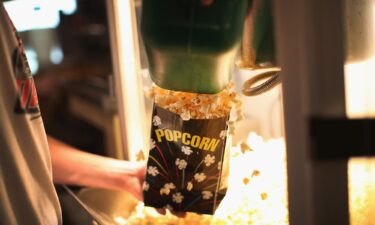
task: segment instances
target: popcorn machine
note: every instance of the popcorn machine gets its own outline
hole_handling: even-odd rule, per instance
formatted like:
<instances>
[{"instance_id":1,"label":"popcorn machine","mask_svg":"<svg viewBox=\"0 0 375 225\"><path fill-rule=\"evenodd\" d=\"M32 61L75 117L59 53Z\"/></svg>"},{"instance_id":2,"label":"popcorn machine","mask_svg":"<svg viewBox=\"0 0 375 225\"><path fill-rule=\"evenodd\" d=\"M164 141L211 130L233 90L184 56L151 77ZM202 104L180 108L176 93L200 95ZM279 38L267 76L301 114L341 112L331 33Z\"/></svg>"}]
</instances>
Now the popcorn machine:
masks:
<instances>
[{"instance_id":1,"label":"popcorn machine","mask_svg":"<svg viewBox=\"0 0 375 225\"><path fill-rule=\"evenodd\" d=\"M265 0L237 1L204 0L198 1L174 1L183 4L201 4L204 8L228 3L227 7L234 7L237 2L249 3L250 8L238 7L238 14L226 15L232 19L241 19L241 13L246 11L247 18L243 20L243 30L241 51L231 50L217 58L203 51L194 58L201 65L197 67L175 48L179 43L171 36L164 37L167 53L155 51L143 43L140 30L141 17L147 19L151 30L156 26L154 22L165 16L179 33L188 32L184 26L197 29L194 25L199 15L190 16L190 25L166 16L175 14L161 10L173 10L166 0L160 1L160 5L151 5L156 1L143 1L150 7L142 12L142 2L127 0L108 0L112 53L121 125L123 146L126 151L126 159L137 160L148 156L152 106L152 100L146 98L146 90L155 83L163 87L182 91L214 93L223 89L225 83L231 79L235 90L242 103L242 111L237 111L232 122L234 130L228 134L232 144L225 159L230 162L227 194L213 216L192 214L181 220L171 215L161 216L140 204L136 205L131 214L126 216L111 214L117 224L160 224L164 223L189 224L374 224L371 216L375 211L375 166L373 158L375 146L373 139L375 127L374 119L374 92L372 87L375 83L374 34L375 2L371 0L349 1L269 1ZM221 21L225 27L216 26L216 35L206 40L203 32L199 35L203 49L221 38L219 31L225 30L229 19L222 15ZM256 92L256 96L246 97L250 77L252 85L264 77L272 77L256 88L267 91ZM151 12L152 7L161 7L157 14ZM229 70L231 76L219 74ZM274 87L281 80L282 84Z\"/></svg>"}]
</instances>

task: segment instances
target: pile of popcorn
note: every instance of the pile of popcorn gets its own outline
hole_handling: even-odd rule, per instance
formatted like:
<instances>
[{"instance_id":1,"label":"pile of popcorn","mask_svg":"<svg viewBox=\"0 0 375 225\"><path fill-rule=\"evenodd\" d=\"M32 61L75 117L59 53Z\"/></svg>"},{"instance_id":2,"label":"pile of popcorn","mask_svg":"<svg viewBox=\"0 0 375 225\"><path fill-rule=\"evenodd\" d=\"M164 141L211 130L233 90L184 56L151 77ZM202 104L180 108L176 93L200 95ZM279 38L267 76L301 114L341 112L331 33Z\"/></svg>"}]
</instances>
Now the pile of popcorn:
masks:
<instances>
[{"instance_id":1,"label":"pile of popcorn","mask_svg":"<svg viewBox=\"0 0 375 225\"><path fill-rule=\"evenodd\" d=\"M135 209L127 219L120 217L114 218L118 225L157 225L161 224L166 225L209 225L225 225L228 223L225 219L214 218L210 215L201 215L193 213L187 213L184 218L180 218L175 216L168 211L166 215L162 215L158 213L155 209L149 207L145 207L143 203L139 202Z\"/></svg>"},{"instance_id":2,"label":"pile of popcorn","mask_svg":"<svg viewBox=\"0 0 375 225\"><path fill-rule=\"evenodd\" d=\"M236 93L232 90L233 86L233 83L230 83L224 90L216 94L206 94L182 92L167 90L156 86L152 87L148 94L154 101L158 106L168 110L181 116L182 120L199 119L213 119L223 117L229 115L233 106L238 110L240 110L242 103L238 98ZM242 117L240 113L238 113L237 120L241 119Z\"/></svg>"}]
</instances>

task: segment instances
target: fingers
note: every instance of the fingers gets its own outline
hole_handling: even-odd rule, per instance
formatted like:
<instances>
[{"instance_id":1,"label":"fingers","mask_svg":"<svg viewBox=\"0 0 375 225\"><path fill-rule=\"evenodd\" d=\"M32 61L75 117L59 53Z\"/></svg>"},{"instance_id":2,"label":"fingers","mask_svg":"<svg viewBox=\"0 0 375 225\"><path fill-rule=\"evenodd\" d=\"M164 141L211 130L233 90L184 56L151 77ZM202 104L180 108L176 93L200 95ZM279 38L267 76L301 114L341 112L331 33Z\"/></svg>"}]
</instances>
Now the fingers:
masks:
<instances>
[{"instance_id":1,"label":"fingers","mask_svg":"<svg viewBox=\"0 0 375 225\"><path fill-rule=\"evenodd\" d=\"M142 202L143 202L143 196L142 183L140 183L138 178L137 178L131 177L133 178L128 178L127 177L128 181L122 190L122 191L126 191L129 193L138 200Z\"/></svg>"}]
</instances>

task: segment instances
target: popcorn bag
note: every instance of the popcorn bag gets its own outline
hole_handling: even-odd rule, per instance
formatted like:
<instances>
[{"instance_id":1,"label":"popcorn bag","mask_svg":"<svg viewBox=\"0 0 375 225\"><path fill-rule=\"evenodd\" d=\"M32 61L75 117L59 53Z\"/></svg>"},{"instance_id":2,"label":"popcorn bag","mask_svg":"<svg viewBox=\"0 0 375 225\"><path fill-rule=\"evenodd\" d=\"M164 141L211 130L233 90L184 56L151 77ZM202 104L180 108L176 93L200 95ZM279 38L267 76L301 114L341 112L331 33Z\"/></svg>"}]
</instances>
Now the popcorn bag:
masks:
<instances>
[{"instance_id":1,"label":"popcorn bag","mask_svg":"<svg viewBox=\"0 0 375 225\"><path fill-rule=\"evenodd\" d=\"M213 214L226 194L226 178L223 174L224 157L227 138L227 133L230 108L230 99L228 93L216 95L205 95L189 93L175 92L159 89L155 96L155 102L152 115L151 144L147 165L147 174L143 188L145 205L157 208L165 208L179 212L195 212L201 214Z\"/></svg>"}]
</instances>

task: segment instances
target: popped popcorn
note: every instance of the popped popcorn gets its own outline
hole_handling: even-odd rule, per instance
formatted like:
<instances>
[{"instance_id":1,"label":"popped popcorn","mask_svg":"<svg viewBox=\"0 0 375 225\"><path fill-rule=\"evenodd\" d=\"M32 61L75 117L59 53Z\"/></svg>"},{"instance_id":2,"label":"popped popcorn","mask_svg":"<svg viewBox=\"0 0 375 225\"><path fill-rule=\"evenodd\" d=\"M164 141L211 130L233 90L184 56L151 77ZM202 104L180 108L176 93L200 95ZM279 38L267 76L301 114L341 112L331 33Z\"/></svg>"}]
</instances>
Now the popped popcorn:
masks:
<instances>
[{"instance_id":1,"label":"popped popcorn","mask_svg":"<svg viewBox=\"0 0 375 225\"><path fill-rule=\"evenodd\" d=\"M252 150L248 144L243 142L241 143L240 144L241 152L244 153L247 151L252 151Z\"/></svg>"},{"instance_id":2,"label":"popped popcorn","mask_svg":"<svg viewBox=\"0 0 375 225\"><path fill-rule=\"evenodd\" d=\"M155 86L149 91L153 94L148 95L153 97L156 104L161 107L175 113L179 114L183 120L198 119L211 119L223 117L229 115L229 114L233 105L237 108L241 106L241 102L237 98L237 94L231 90L232 85L228 85L228 87L222 91L216 94L206 94L194 93L180 92L163 89Z\"/></svg>"}]
</instances>

